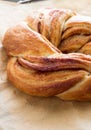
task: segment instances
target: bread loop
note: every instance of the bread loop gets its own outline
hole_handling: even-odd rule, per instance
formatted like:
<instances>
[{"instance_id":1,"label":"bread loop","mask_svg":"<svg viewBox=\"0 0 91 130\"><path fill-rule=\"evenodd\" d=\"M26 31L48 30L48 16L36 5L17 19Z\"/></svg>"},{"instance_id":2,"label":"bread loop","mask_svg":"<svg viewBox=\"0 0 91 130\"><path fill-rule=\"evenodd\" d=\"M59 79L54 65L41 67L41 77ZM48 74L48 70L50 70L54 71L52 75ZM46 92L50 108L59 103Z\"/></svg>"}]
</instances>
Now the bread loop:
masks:
<instances>
[{"instance_id":1,"label":"bread loop","mask_svg":"<svg viewBox=\"0 0 91 130\"><path fill-rule=\"evenodd\" d=\"M48 8L46 9L42 9L38 11L32 15L28 16L24 21L8 29L4 36L3 41L3 45L6 51L10 58L9 59L7 67L7 73L9 81L15 86L19 89L31 95L36 96L42 96L46 97L51 96L57 96L64 100L77 100L82 101L91 100L91 17L86 16L82 16L73 12L74 11L63 9L54 9Z\"/></svg>"}]
</instances>

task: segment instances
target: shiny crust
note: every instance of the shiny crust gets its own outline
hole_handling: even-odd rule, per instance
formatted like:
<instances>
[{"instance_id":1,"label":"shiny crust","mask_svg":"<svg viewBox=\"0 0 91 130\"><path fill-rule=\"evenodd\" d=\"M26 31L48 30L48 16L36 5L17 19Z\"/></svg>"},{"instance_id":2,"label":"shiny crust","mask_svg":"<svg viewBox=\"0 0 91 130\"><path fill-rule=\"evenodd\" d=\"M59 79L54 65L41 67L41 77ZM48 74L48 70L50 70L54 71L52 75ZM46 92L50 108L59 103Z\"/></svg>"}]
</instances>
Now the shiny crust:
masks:
<instances>
[{"instance_id":1,"label":"shiny crust","mask_svg":"<svg viewBox=\"0 0 91 130\"><path fill-rule=\"evenodd\" d=\"M9 57L10 57L8 62L7 69L7 73L9 81L15 86L22 91L31 95L36 96L42 96L46 97L51 96L57 96L64 100L77 100L82 101L91 100L91 55L90 57L91 51L91 18L86 16L81 16L77 14L72 11L64 9L54 9L48 8L46 9L42 9L27 17L26 20L8 29L4 36L3 41L3 45Z\"/></svg>"}]
</instances>

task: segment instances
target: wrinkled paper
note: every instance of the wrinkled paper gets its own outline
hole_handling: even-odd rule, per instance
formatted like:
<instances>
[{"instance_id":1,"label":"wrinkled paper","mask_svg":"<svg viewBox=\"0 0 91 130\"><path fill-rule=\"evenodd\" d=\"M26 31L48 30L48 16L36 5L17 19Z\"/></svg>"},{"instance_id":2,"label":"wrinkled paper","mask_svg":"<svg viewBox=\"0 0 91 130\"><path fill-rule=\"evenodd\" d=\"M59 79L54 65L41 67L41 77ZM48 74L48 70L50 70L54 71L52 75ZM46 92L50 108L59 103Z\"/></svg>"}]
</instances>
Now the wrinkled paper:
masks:
<instances>
[{"instance_id":1,"label":"wrinkled paper","mask_svg":"<svg viewBox=\"0 0 91 130\"><path fill-rule=\"evenodd\" d=\"M36 9L42 7L52 7L65 8L69 8L82 14L91 16L91 1L89 0L75 0L77 1L71 0L54 0L46 1L42 0L44 1L33 2L35 3L24 4L20 5L16 3L11 2L13 3L2 1L0 1L0 130L91 130L91 102L75 102L63 101L56 97L44 98L33 97L23 93L13 86L7 79L6 67L8 59L8 58L1 43L2 43L3 36L5 32L8 28L9 27L24 19L33 9Z\"/></svg>"}]
</instances>

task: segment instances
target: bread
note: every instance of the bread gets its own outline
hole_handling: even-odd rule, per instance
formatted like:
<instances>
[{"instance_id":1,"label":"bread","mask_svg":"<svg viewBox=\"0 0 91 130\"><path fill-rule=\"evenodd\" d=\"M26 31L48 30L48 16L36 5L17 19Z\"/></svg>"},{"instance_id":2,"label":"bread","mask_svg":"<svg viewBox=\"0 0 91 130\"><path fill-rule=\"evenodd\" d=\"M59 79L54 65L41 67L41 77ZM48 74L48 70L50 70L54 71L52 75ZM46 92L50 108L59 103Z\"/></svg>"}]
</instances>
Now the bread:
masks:
<instances>
[{"instance_id":1,"label":"bread","mask_svg":"<svg viewBox=\"0 0 91 130\"><path fill-rule=\"evenodd\" d=\"M29 16L22 22L8 29L5 34L2 42L5 49L9 58L7 69L7 73L9 81L16 87L22 91L31 95L36 96L41 96L45 97L52 96L57 96L64 100L70 100L87 101L91 100L91 41L91 17L86 16L82 16L73 12L74 11L63 9L57 9L48 8L44 9L41 9Z\"/></svg>"}]
</instances>

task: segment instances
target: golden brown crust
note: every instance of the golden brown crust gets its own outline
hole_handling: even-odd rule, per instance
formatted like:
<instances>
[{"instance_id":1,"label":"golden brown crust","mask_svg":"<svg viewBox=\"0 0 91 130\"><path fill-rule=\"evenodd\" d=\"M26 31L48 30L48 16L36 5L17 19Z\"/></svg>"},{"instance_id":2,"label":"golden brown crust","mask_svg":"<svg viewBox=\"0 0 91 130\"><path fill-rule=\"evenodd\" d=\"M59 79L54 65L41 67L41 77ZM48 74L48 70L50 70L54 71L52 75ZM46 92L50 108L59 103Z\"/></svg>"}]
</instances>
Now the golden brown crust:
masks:
<instances>
[{"instance_id":1,"label":"golden brown crust","mask_svg":"<svg viewBox=\"0 0 91 130\"><path fill-rule=\"evenodd\" d=\"M56 95L67 90L71 87L78 83L83 79L84 79L85 75L89 74L88 73L84 71L77 70L73 70L69 71L69 70L60 71L48 72L43 72L45 73L38 71L37 71L31 68L29 69L24 68L17 62L17 58L11 58L8 64L7 69L8 75L8 79L18 88L23 91L32 95L39 96L51 96Z\"/></svg>"},{"instance_id":2,"label":"golden brown crust","mask_svg":"<svg viewBox=\"0 0 91 130\"><path fill-rule=\"evenodd\" d=\"M53 43L57 48L60 43L62 33L64 25L64 24L67 20L68 19L76 14L72 11L67 9L59 9L61 10L57 9L48 8L46 9L40 9L39 12L37 10L37 15L33 15L26 18L26 20L28 24L29 27L36 31L40 33L48 39L52 43Z\"/></svg>"},{"instance_id":3,"label":"golden brown crust","mask_svg":"<svg viewBox=\"0 0 91 130\"><path fill-rule=\"evenodd\" d=\"M43 9L38 11L34 16L29 16L25 21L20 23L9 29L5 34L3 41L3 45L5 48L7 53L10 57L7 67L7 72L8 78L12 83L15 86L19 89L31 95L38 96L42 96L46 97L55 95L65 100L80 100L84 101L87 100L91 100L91 58L90 53L91 55L91 18L86 16L81 16L69 10L61 9L54 9L49 8Z\"/></svg>"},{"instance_id":4,"label":"golden brown crust","mask_svg":"<svg viewBox=\"0 0 91 130\"><path fill-rule=\"evenodd\" d=\"M23 22L17 25L15 25L15 27L10 28L6 33L4 37L3 44L5 47L8 54L8 55L13 56L21 56L26 55L39 56L43 56L41 55L47 56L51 54L53 54L58 51L59 53L60 51L51 44L47 39L36 32L34 31L26 25L27 24Z\"/></svg>"},{"instance_id":5,"label":"golden brown crust","mask_svg":"<svg viewBox=\"0 0 91 130\"><path fill-rule=\"evenodd\" d=\"M88 44L91 40L91 17L78 15L76 15L72 17L65 23L64 28L63 34L62 37L62 41L60 45L59 44L59 48L62 52L66 53L75 52L81 52L85 54L89 54L90 56L91 52L91 47L89 44L89 50L88 52L86 46L88 46Z\"/></svg>"}]
</instances>

